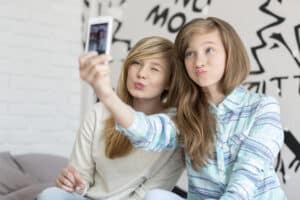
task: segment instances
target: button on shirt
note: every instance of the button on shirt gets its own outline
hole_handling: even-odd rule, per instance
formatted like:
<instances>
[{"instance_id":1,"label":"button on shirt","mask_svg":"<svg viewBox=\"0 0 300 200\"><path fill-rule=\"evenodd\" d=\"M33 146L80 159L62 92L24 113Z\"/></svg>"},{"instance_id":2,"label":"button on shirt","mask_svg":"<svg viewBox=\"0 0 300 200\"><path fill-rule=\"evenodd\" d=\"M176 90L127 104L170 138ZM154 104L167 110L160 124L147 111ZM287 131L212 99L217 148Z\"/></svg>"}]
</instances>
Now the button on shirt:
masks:
<instances>
[{"instance_id":1,"label":"button on shirt","mask_svg":"<svg viewBox=\"0 0 300 200\"><path fill-rule=\"evenodd\" d=\"M281 187L273 166L278 153L283 144L283 132L280 120L280 111L278 103L274 98L259 94L249 92L240 85L232 91L218 106L210 105L211 112L216 116L216 134L215 155L213 159L210 159L206 165L197 169L192 168L189 157L186 153L185 157L188 174L188 199L192 200L205 199L216 199L227 200L238 199L236 200L248 199L261 200L286 199L285 195ZM178 132L173 122L168 115L162 114L147 116L137 111L135 117L133 124L127 129L117 126L120 131L129 138L136 147L154 151L160 151L166 149L172 149L183 146L178 140Z\"/></svg>"}]
</instances>

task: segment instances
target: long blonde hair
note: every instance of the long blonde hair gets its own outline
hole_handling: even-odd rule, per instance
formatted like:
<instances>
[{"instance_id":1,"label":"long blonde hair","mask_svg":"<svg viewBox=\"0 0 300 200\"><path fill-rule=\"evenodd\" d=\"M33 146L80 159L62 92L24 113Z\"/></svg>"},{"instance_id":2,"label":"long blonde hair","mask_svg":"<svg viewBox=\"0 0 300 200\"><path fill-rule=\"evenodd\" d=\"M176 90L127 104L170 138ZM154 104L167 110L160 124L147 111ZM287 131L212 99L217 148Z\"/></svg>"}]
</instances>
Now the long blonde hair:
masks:
<instances>
[{"instance_id":1,"label":"long blonde hair","mask_svg":"<svg viewBox=\"0 0 300 200\"><path fill-rule=\"evenodd\" d=\"M165 90L161 95L161 100L165 109L175 105L175 99L173 98L174 94L168 92L173 90L172 88L176 87L175 80L173 74L175 70L172 68L176 67L177 62L176 62L174 54L174 46L172 42L166 39L161 37L154 36L152 37L147 37L142 39L131 49L126 58L123 65L118 83L117 92L122 101L132 106L133 104L133 98L129 92L127 88L127 78L128 70L129 66L138 60L148 59L153 58L159 58L166 59L168 63L168 67L173 69L168 70L170 71L169 90ZM111 159L124 156L130 153L133 147L128 138L118 132L115 128L115 122L112 117L106 120L105 129L105 153L107 157Z\"/></svg>"},{"instance_id":2,"label":"long blonde hair","mask_svg":"<svg viewBox=\"0 0 300 200\"><path fill-rule=\"evenodd\" d=\"M209 158L213 157L214 148L216 135L215 136L216 123L216 119L210 111L208 100L203 91L199 86L190 79L185 68L184 59L185 61L185 52L188 47L189 41L193 34L203 34L218 30L221 37L226 53L226 62L225 71L223 76L219 83L220 90L226 95L230 93L234 88L242 83L246 78L249 72L250 67L249 60L246 50L240 38L232 26L223 20L214 17L210 17L205 19L201 18L194 19L182 27L175 40L175 47L176 55L179 60L178 74L181 81L178 89L181 96L178 104L176 122L178 127L182 134L185 151L190 156L191 163L194 168L205 165Z\"/></svg>"}]
</instances>

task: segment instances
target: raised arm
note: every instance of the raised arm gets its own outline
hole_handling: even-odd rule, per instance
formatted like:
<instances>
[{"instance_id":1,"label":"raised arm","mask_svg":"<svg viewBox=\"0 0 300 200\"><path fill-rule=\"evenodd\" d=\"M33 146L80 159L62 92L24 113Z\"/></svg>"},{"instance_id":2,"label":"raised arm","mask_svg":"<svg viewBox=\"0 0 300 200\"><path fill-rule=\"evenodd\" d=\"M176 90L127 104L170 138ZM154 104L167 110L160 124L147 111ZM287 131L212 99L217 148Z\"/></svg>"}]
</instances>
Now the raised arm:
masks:
<instances>
[{"instance_id":1,"label":"raised arm","mask_svg":"<svg viewBox=\"0 0 300 200\"><path fill-rule=\"evenodd\" d=\"M134 146L138 148L141 148L145 150L156 151L160 151L166 149L174 149L179 146L177 136L178 136L176 127L170 116L166 114L160 114L146 115L140 112L135 112L134 120L131 125L127 128L123 128L119 125L117 125L117 129L129 138Z\"/></svg>"},{"instance_id":2,"label":"raised arm","mask_svg":"<svg viewBox=\"0 0 300 200\"><path fill-rule=\"evenodd\" d=\"M92 86L96 94L100 99L102 103L106 106L119 126L119 130L128 137L136 147L157 151L168 148L175 148L177 145L177 138L175 125L167 114L160 114L147 116L142 113L136 112L129 106L122 101L113 90L111 84L109 66L108 64L110 59L109 55L97 55L94 51L89 53L85 53L81 55L79 60L80 64L80 74L81 78Z\"/></svg>"},{"instance_id":3,"label":"raised arm","mask_svg":"<svg viewBox=\"0 0 300 200\"><path fill-rule=\"evenodd\" d=\"M92 86L97 96L110 112L115 120L117 122L123 127L128 127L132 124L134 117L134 112L128 105L121 101L121 100L113 90L111 83L110 76L110 68L108 63L111 59L109 55L103 54L98 56L96 52L90 52L88 53L84 53L80 56L79 60L80 68L80 75L81 79L85 81Z\"/></svg>"},{"instance_id":4,"label":"raised arm","mask_svg":"<svg viewBox=\"0 0 300 200\"><path fill-rule=\"evenodd\" d=\"M259 186L265 178L269 178L270 187L276 187L276 180L272 180L274 162L280 149L283 144L283 132L280 120L280 111L279 106L276 100L270 97L265 97L261 102L257 110L257 114L249 135L242 143L235 162L229 182L224 194L220 199L222 200L237 199L250 199L253 197L255 189L259 189Z\"/></svg>"}]
</instances>

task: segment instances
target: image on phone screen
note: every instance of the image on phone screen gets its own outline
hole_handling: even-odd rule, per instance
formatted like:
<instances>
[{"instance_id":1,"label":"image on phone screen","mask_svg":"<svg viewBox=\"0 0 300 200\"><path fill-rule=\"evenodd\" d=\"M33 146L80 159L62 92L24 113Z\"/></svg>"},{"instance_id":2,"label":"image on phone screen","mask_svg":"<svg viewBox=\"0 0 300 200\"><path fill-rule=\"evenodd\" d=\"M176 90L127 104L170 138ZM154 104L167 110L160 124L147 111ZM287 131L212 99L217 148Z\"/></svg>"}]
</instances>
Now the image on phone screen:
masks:
<instances>
[{"instance_id":1,"label":"image on phone screen","mask_svg":"<svg viewBox=\"0 0 300 200\"><path fill-rule=\"evenodd\" d=\"M100 24L95 24L91 25L90 30L89 40L88 51L96 51L99 53L97 54L102 54L106 52L107 39L108 23L98 23Z\"/></svg>"}]
</instances>

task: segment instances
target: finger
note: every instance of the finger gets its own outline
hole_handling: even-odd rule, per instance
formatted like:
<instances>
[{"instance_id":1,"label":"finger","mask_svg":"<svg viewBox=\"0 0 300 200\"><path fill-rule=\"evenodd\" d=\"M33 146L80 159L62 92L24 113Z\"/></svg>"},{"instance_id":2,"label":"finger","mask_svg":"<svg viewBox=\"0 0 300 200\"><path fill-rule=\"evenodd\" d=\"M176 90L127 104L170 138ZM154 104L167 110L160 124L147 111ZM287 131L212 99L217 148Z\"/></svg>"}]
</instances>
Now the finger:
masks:
<instances>
[{"instance_id":1,"label":"finger","mask_svg":"<svg viewBox=\"0 0 300 200\"><path fill-rule=\"evenodd\" d=\"M74 187L75 183L75 182L76 181L72 182L64 176L61 176L56 179L62 184L69 187Z\"/></svg>"},{"instance_id":2,"label":"finger","mask_svg":"<svg viewBox=\"0 0 300 200\"><path fill-rule=\"evenodd\" d=\"M72 188L67 187L63 185L61 188L66 191L69 192L73 192L76 191Z\"/></svg>"},{"instance_id":3,"label":"finger","mask_svg":"<svg viewBox=\"0 0 300 200\"><path fill-rule=\"evenodd\" d=\"M86 61L93 57L96 57L98 55L97 52L85 52L81 54L80 53L79 59L79 63L80 67L82 67Z\"/></svg>"},{"instance_id":4,"label":"finger","mask_svg":"<svg viewBox=\"0 0 300 200\"><path fill-rule=\"evenodd\" d=\"M91 83L95 74L90 72L95 72L95 69L93 68L97 68L97 66L103 65L107 65L107 67L109 67L108 64L111 58L110 56L105 54L100 54L102 55L90 57L81 63L80 70L80 77L82 80L86 80L87 82Z\"/></svg>"},{"instance_id":5,"label":"finger","mask_svg":"<svg viewBox=\"0 0 300 200\"><path fill-rule=\"evenodd\" d=\"M72 183L74 184L75 183L75 179L73 173L71 171L70 172L68 168L64 168L66 169L63 169L61 173L61 178L60 176L61 179L64 178L68 180Z\"/></svg>"},{"instance_id":6,"label":"finger","mask_svg":"<svg viewBox=\"0 0 300 200\"><path fill-rule=\"evenodd\" d=\"M106 54L102 54L97 56L92 56L85 60L85 64L88 65L93 65L93 66L101 64L100 65L108 64L111 59L112 58L108 55Z\"/></svg>"},{"instance_id":7,"label":"finger","mask_svg":"<svg viewBox=\"0 0 300 200\"><path fill-rule=\"evenodd\" d=\"M74 166L70 165L67 167L67 170L74 175L75 174L77 170Z\"/></svg>"},{"instance_id":8,"label":"finger","mask_svg":"<svg viewBox=\"0 0 300 200\"><path fill-rule=\"evenodd\" d=\"M93 84L94 78L97 73L98 73L97 68L98 67L94 66L90 68L82 73L82 77L81 78L91 84Z\"/></svg>"},{"instance_id":9,"label":"finger","mask_svg":"<svg viewBox=\"0 0 300 200\"><path fill-rule=\"evenodd\" d=\"M75 188L75 191L80 194L82 194L84 191L84 187L79 187L79 186Z\"/></svg>"},{"instance_id":10,"label":"finger","mask_svg":"<svg viewBox=\"0 0 300 200\"><path fill-rule=\"evenodd\" d=\"M109 72L109 67L106 65L97 65L91 72L90 76L89 78L93 85L95 86L97 86L93 84L99 83L99 81L103 83L102 80L104 80L110 75Z\"/></svg>"},{"instance_id":11,"label":"finger","mask_svg":"<svg viewBox=\"0 0 300 200\"><path fill-rule=\"evenodd\" d=\"M68 192L73 192L74 191L73 187L69 187L65 185L61 182L60 181L59 179L56 179L56 186Z\"/></svg>"},{"instance_id":12,"label":"finger","mask_svg":"<svg viewBox=\"0 0 300 200\"><path fill-rule=\"evenodd\" d=\"M80 69L80 76L81 80L87 81L90 71L95 67L93 66L89 66L83 69Z\"/></svg>"},{"instance_id":13,"label":"finger","mask_svg":"<svg viewBox=\"0 0 300 200\"><path fill-rule=\"evenodd\" d=\"M91 79L88 77L92 75L92 76L95 75L90 73L93 72L94 72L96 67L99 63L99 59L92 58L88 60L87 60L85 64L84 63L84 67L80 68L80 78L83 80L87 80L89 82ZM101 60L102 62L102 59Z\"/></svg>"},{"instance_id":14,"label":"finger","mask_svg":"<svg viewBox=\"0 0 300 200\"><path fill-rule=\"evenodd\" d=\"M76 181L75 180L76 184L76 190L80 190L80 191L84 189L85 185L83 180L80 174L77 169L72 166L70 166L70 172L71 170L73 174Z\"/></svg>"}]
</instances>

